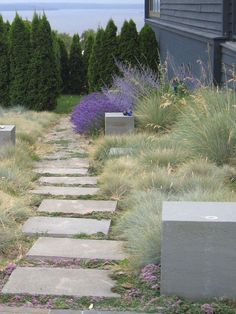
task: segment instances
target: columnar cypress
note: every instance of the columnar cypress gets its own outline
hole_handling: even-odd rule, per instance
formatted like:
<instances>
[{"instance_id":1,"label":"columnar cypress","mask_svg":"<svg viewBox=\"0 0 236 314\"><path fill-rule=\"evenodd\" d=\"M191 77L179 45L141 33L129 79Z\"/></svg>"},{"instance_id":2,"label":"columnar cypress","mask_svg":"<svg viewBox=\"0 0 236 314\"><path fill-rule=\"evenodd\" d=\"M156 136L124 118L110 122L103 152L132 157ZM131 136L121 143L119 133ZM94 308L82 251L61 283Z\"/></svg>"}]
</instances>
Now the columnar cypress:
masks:
<instances>
[{"instance_id":1,"label":"columnar cypress","mask_svg":"<svg viewBox=\"0 0 236 314\"><path fill-rule=\"evenodd\" d=\"M7 31L1 15L0 16L0 106L4 106L5 107L9 105L9 61L8 46Z\"/></svg>"},{"instance_id":2,"label":"columnar cypress","mask_svg":"<svg viewBox=\"0 0 236 314\"><path fill-rule=\"evenodd\" d=\"M28 97L29 101L28 106L31 109L36 109L40 107L40 88L39 90L40 82L41 78L39 74L41 70L41 48L39 42L39 35L40 37L39 29L41 18L35 13L32 21L31 32L31 56L29 68L29 86Z\"/></svg>"},{"instance_id":3,"label":"columnar cypress","mask_svg":"<svg viewBox=\"0 0 236 314\"><path fill-rule=\"evenodd\" d=\"M35 110L53 110L56 105L56 101L58 94L58 88L56 67L56 63L53 44L53 38L50 25L45 15L41 19L39 24L38 47L40 47L39 51L40 69L38 74L39 78L39 96L38 100L35 104L36 106Z\"/></svg>"},{"instance_id":4,"label":"columnar cypress","mask_svg":"<svg viewBox=\"0 0 236 314\"><path fill-rule=\"evenodd\" d=\"M66 46L63 40L61 39L59 39L60 53L60 67L61 75L62 87L61 89L63 93L67 93L68 92L69 76L69 61L68 52L66 48Z\"/></svg>"},{"instance_id":5,"label":"columnar cypress","mask_svg":"<svg viewBox=\"0 0 236 314\"><path fill-rule=\"evenodd\" d=\"M140 63L147 66L151 69L155 71L158 71L159 61L160 63L159 56L159 48L157 40L154 32L150 26L146 24L142 29L140 32L139 38L140 50Z\"/></svg>"},{"instance_id":6,"label":"columnar cypress","mask_svg":"<svg viewBox=\"0 0 236 314\"><path fill-rule=\"evenodd\" d=\"M135 22L131 19L129 22L125 21L121 30L119 41L119 53L120 59L122 62L130 64L132 66L134 66L138 64L139 54L139 38Z\"/></svg>"},{"instance_id":7,"label":"columnar cypress","mask_svg":"<svg viewBox=\"0 0 236 314\"><path fill-rule=\"evenodd\" d=\"M58 94L60 94L62 90L62 86L61 69L61 52L60 48L59 39L56 32L52 32L53 42L53 49L55 58L56 68L55 67L56 72L57 86Z\"/></svg>"},{"instance_id":8,"label":"columnar cypress","mask_svg":"<svg viewBox=\"0 0 236 314\"><path fill-rule=\"evenodd\" d=\"M102 64L104 63L100 62L103 60L104 56L104 51L103 47L104 43L104 39L105 33L103 29L99 29L96 36L95 43L94 43L92 52L90 58L89 62L88 75L89 89L91 92L100 90L103 85L103 81L101 75L101 71L103 71Z\"/></svg>"},{"instance_id":9,"label":"columnar cypress","mask_svg":"<svg viewBox=\"0 0 236 314\"><path fill-rule=\"evenodd\" d=\"M112 83L112 78L118 71L116 64L116 60L118 55L118 47L117 32L117 28L113 20L111 19L108 23L106 28L105 31L104 37L103 52L104 50L103 57L102 71L101 73L102 77L103 85L110 87Z\"/></svg>"},{"instance_id":10,"label":"columnar cypress","mask_svg":"<svg viewBox=\"0 0 236 314\"><path fill-rule=\"evenodd\" d=\"M28 102L27 96L29 79L29 75L28 71L30 59L30 33L28 28L22 19L17 14L11 26L10 33L10 77L11 81L10 86L10 101L13 106L18 105L27 106Z\"/></svg>"},{"instance_id":11,"label":"columnar cypress","mask_svg":"<svg viewBox=\"0 0 236 314\"><path fill-rule=\"evenodd\" d=\"M71 47L69 60L70 78L70 92L73 94L80 94L84 91L85 85L85 72L83 60L82 51L80 42L80 38L78 34L73 35L73 39Z\"/></svg>"},{"instance_id":12,"label":"columnar cypress","mask_svg":"<svg viewBox=\"0 0 236 314\"><path fill-rule=\"evenodd\" d=\"M88 91L89 90L88 75L89 62L91 54L92 54L93 47L95 40L95 36L93 34L89 34L86 38L85 40L84 47L84 52L83 56L84 62L85 73L86 91Z\"/></svg>"}]
</instances>

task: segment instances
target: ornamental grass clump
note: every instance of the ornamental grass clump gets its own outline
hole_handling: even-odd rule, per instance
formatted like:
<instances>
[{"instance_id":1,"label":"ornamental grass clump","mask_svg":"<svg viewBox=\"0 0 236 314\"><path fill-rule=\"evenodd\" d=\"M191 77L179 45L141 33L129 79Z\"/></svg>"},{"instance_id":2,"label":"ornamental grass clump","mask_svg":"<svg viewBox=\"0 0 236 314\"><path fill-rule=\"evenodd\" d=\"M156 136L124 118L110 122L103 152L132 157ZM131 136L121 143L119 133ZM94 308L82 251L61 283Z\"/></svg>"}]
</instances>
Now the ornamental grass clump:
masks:
<instances>
[{"instance_id":1,"label":"ornamental grass clump","mask_svg":"<svg viewBox=\"0 0 236 314\"><path fill-rule=\"evenodd\" d=\"M77 133L82 134L91 135L99 133L104 128L105 124L105 112L119 112L121 111L119 107L111 102L106 96L100 93L93 93L88 96L83 98L80 104L76 106L72 114L71 120L74 126L74 129Z\"/></svg>"},{"instance_id":2,"label":"ornamental grass clump","mask_svg":"<svg viewBox=\"0 0 236 314\"><path fill-rule=\"evenodd\" d=\"M192 100L188 104L182 112L174 133L175 141L181 143L184 149L193 155L191 156L198 156L209 159L219 165L227 163L235 163L236 141L236 96L234 91L226 90L202 89L197 94L192 96Z\"/></svg>"},{"instance_id":3,"label":"ornamental grass clump","mask_svg":"<svg viewBox=\"0 0 236 314\"><path fill-rule=\"evenodd\" d=\"M141 98L138 103L135 110L135 115L137 122L138 128L151 132L165 132L170 130L173 125L177 120L180 110L181 106L185 104L185 100L183 100L171 90L168 92L163 93L159 91L151 94L146 97Z\"/></svg>"}]
</instances>

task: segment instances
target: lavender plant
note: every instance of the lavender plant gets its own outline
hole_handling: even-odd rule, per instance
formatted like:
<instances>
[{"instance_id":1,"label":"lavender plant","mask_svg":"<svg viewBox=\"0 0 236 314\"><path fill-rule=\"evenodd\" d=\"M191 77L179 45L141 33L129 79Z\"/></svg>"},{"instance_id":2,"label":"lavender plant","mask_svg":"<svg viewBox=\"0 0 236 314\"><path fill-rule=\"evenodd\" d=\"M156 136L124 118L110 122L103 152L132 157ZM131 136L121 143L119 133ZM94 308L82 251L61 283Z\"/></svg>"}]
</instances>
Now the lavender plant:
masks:
<instances>
[{"instance_id":1,"label":"lavender plant","mask_svg":"<svg viewBox=\"0 0 236 314\"><path fill-rule=\"evenodd\" d=\"M113 83L111 89L104 88L103 93L113 104L124 110L133 109L136 105L139 99L147 96L154 91L160 88L159 79L157 74L150 69L146 67L141 65L137 67L131 67L125 64L117 62L117 66L120 74L113 77Z\"/></svg>"},{"instance_id":2,"label":"lavender plant","mask_svg":"<svg viewBox=\"0 0 236 314\"><path fill-rule=\"evenodd\" d=\"M81 103L77 106L75 108L71 116L71 120L74 126L74 130L78 133L83 134L93 134L98 132L104 128L104 121L105 121L104 117L106 112L117 112L121 111L118 105L111 102L108 97L100 93L93 93L82 99Z\"/></svg>"}]
</instances>

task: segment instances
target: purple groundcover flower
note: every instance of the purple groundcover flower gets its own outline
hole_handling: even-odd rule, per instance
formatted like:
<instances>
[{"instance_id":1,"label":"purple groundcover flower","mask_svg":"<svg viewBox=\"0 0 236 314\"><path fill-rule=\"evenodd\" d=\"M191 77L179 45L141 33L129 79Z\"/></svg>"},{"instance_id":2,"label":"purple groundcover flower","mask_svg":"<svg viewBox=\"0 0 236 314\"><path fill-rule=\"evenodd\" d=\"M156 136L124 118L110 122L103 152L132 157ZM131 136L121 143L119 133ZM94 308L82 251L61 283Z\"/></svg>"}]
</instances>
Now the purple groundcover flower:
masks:
<instances>
[{"instance_id":1,"label":"purple groundcover flower","mask_svg":"<svg viewBox=\"0 0 236 314\"><path fill-rule=\"evenodd\" d=\"M105 114L107 112L121 112L124 110L120 110L119 106L112 103L106 96L101 93L92 93L82 99L81 103L77 106L75 108L72 114L71 120L74 126L75 132L82 134L91 134L95 133L104 128Z\"/></svg>"},{"instance_id":2,"label":"purple groundcover flower","mask_svg":"<svg viewBox=\"0 0 236 314\"><path fill-rule=\"evenodd\" d=\"M203 306L202 304L201 310L202 310L204 314L213 314L215 313L214 308L215 307L211 304L204 304Z\"/></svg>"},{"instance_id":3,"label":"purple groundcover flower","mask_svg":"<svg viewBox=\"0 0 236 314\"><path fill-rule=\"evenodd\" d=\"M8 264L5 270L6 274L7 275L11 275L11 274L16 268L16 264L12 263Z\"/></svg>"},{"instance_id":4,"label":"purple groundcover flower","mask_svg":"<svg viewBox=\"0 0 236 314\"><path fill-rule=\"evenodd\" d=\"M142 270L140 275L140 279L148 285L151 289L155 290L159 290L160 288L160 271L161 269L160 265L150 264L148 265L146 265Z\"/></svg>"}]
</instances>

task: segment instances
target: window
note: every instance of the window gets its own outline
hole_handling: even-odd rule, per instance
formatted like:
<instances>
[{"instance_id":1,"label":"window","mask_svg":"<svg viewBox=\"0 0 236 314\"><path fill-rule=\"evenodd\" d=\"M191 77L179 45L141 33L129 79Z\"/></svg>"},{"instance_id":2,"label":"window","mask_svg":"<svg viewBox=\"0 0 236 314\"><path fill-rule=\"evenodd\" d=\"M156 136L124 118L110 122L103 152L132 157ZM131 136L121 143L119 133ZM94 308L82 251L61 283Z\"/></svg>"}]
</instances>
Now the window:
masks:
<instances>
[{"instance_id":1,"label":"window","mask_svg":"<svg viewBox=\"0 0 236 314\"><path fill-rule=\"evenodd\" d=\"M149 14L150 16L159 17L160 15L160 0L149 0Z\"/></svg>"}]
</instances>

